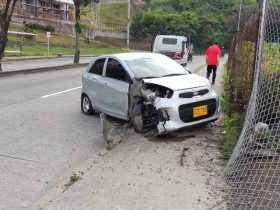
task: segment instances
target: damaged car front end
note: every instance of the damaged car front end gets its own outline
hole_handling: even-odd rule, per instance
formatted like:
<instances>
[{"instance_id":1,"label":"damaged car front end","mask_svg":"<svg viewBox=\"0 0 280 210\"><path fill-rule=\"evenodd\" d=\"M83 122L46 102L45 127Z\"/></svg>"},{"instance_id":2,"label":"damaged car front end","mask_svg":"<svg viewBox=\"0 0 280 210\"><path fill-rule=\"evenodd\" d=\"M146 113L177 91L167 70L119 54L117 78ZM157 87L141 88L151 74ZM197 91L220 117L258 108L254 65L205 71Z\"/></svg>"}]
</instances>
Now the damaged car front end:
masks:
<instances>
[{"instance_id":1,"label":"damaged car front end","mask_svg":"<svg viewBox=\"0 0 280 210\"><path fill-rule=\"evenodd\" d=\"M130 114L131 121L136 131L145 133L151 131L155 134L164 134L184 128L206 123L212 122L217 120L219 116L219 98L209 83L205 80L196 75L189 74L184 76L178 76L166 77L165 82L160 79L144 79L135 83L137 86L131 86L139 91L130 91L132 104L132 108ZM197 84L196 85L190 84L195 80ZM200 78L203 82L197 82ZM168 81L169 84L164 83ZM185 85L189 83L190 85Z\"/></svg>"},{"instance_id":2,"label":"damaged car front end","mask_svg":"<svg viewBox=\"0 0 280 210\"><path fill-rule=\"evenodd\" d=\"M83 113L90 114L96 111L120 119L130 122L138 133L150 133L154 135L158 135L167 133L188 127L217 120L219 116L219 99L208 80L198 75L192 74L180 65L171 59L163 55L154 53L125 53L106 56L99 57L89 65L88 69L83 76L83 80L81 100L81 106Z\"/></svg>"}]
</instances>

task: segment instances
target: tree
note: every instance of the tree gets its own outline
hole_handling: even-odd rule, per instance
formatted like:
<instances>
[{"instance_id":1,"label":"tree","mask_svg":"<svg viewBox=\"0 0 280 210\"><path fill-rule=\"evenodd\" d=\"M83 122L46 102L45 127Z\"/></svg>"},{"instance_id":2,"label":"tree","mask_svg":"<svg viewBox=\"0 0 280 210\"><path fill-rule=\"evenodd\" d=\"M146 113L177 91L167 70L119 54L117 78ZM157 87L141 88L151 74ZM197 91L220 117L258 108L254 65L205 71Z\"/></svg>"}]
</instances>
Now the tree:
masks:
<instances>
[{"instance_id":1,"label":"tree","mask_svg":"<svg viewBox=\"0 0 280 210\"><path fill-rule=\"evenodd\" d=\"M74 0L75 12L75 50L74 59L74 63L79 63L80 57L80 47L79 43L81 31L80 20L80 10L81 0Z\"/></svg>"},{"instance_id":2,"label":"tree","mask_svg":"<svg viewBox=\"0 0 280 210\"><path fill-rule=\"evenodd\" d=\"M85 5L89 4L90 0L72 0L74 1L75 13L75 47L74 62L75 64L79 63L80 57L80 46L79 42L81 34L81 6L87 6ZM99 2L98 0L94 0L94 2L98 3Z\"/></svg>"},{"instance_id":3,"label":"tree","mask_svg":"<svg viewBox=\"0 0 280 210\"><path fill-rule=\"evenodd\" d=\"M2 60L4 56L4 52L8 41L8 31L10 23L14 10L17 0L6 0L5 4L1 4L0 2L0 73L2 70Z\"/></svg>"}]
</instances>

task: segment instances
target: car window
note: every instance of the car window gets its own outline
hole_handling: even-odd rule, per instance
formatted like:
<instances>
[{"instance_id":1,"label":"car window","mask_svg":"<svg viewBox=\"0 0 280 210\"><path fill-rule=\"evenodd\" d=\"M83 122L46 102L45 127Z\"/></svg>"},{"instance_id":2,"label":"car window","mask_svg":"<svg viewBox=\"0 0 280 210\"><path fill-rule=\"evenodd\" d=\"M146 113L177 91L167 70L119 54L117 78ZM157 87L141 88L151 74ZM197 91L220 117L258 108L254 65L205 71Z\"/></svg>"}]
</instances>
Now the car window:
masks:
<instances>
[{"instance_id":1,"label":"car window","mask_svg":"<svg viewBox=\"0 0 280 210\"><path fill-rule=\"evenodd\" d=\"M157 54L156 54L152 56L145 56L137 58L131 58L124 61L128 64L128 65L130 69L134 74L135 78L139 79L146 78L153 78L163 77L171 75L181 75L188 74L188 72L179 64L166 56Z\"/></svg>"},{"instance_id":2,"label":"car window","mask_svg":"<svg viewBox=\"0 0 280 210\"><path fill-rule=\"evenodd\" d=\"M113 59L110 58L108 61L106 71L106 77L112 78L115 79L122 81L128 82L130 81L130 77L129 76L123 67L117 60Z\"/></svg>"},{"instance_id":3,"label":"car window","mask_svg":"<svg viewBox=\"0 0 280 210\"><path fill-rule=\"evenodd\" d=\"M94 74L101 75L102 75L103 71L103 67L105 62L105 58L100 59L96 60L92 67L91 68L89 72Z\"/></svg>"},{"instance_id":4,"label":"car window","mask_svg":"<svg viewBox=\"0 0 280 210\"><path fill-rule=\"evenodd\" d=\"M163 38L162 43L164 44L173 45L177 45L177 39L175 38Z\"/></svg>"}]
</instances>

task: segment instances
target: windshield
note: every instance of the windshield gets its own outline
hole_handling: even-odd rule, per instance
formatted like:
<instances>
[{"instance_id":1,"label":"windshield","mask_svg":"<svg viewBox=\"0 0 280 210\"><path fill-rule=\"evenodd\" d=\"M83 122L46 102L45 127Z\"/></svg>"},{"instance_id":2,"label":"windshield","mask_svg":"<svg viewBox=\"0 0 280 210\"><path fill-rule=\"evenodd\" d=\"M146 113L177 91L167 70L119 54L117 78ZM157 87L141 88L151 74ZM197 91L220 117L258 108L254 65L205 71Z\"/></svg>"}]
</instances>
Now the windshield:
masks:
<instances>
[{"instance_id":1,"label":"windshield","mask_svg":"<svg viewBox=\"0 0 280 210\"><path fill-rule=\"evenodd\" d=\"M149 78L154 78L170 76L183 75L188 74L188 73L182 66L171 59L165 56L155 56L153 57L147 57L137 58L125 61L128 65L130 69L134 74L136 79Z\"/></svg>"}]
</instances>

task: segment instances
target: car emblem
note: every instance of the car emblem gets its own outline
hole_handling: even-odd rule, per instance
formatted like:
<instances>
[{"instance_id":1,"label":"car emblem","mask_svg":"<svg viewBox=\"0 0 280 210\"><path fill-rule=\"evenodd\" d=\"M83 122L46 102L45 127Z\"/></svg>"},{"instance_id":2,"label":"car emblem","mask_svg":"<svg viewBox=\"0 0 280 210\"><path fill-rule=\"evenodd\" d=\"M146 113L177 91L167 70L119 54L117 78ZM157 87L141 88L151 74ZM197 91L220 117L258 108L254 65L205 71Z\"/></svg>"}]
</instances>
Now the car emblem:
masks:
<instances>
[{"instance_id":1,"label":"car emblem","mask_svg":"<svg viewBox=\"0 0 280 210\"><path fill-rule=\"evenodd\" d=\"M198 96L199 94L199 92L193 92L194 97L195 96Z\"/></svg>"}]
</instances>

